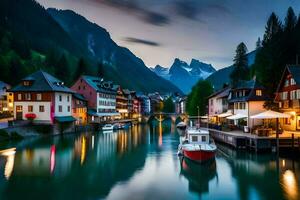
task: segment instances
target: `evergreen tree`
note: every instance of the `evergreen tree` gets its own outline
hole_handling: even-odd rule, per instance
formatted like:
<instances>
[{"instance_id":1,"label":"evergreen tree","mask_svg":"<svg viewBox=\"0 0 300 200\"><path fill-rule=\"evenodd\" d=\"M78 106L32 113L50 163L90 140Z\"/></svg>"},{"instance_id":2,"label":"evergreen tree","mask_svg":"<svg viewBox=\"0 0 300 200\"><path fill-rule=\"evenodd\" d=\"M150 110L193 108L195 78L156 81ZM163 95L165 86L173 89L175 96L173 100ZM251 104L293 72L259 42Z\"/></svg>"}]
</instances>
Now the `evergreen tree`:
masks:
<instances>
[{"instance_id":1,"label":"evergreen tree","mask_svg":"<svg viewBox=\"0 0 300 200\"><path fill-rule=\"evenodd\" d=\"M198 114L197 106L199 106L199 114L201 115L205 115L207 112L206 108L207 104L207 97L213 93L213 89L212 86L209 81L204 80L201 80L192 88L192 92L188 95L187 102L187 110L188 114L194 116Z\"/></svg>"},{"instance_id":2,"label":"evergreen tree","mask_svg":"<svg viewBox=\"0 0 300 200\"><path fill-rule=\"evenodd\" d=\"M264 45L274 38L278 33L282 31L282 27L281 23L278 18L276 14L273 11L272 13L268 19L267 24L265 28L265 32L263 40L263 45Z\"/></svg>"},{"instance_id":3,"label":"evergreen tree","mask_svg":"<svg viewBox=\"0 0 300 200\"><path fill-rule=\"evenodd\" d=\"M58 61L55 67L55 75L58 79L63 80L68 84L70 80L70 71L67 59L66 58L65 54L63 54Z\"/></svg>"},{"instance_id":4,"label":"evergreen tree","mask_svg":"<svg viewBox=\"0 0 300 200\"><path fill-rule=\"evenodd\" d=\"M77 70L76 71L74 77L76 81L81 75L82 75L86 73L87 73L87 66L83 58L80 58L78 62Z\"/></svg>"},{"instance_id":5,"label":"evergreen tree","mask_svg":"<svg viewBox=\"0 0 300 200\"><path fill-rule=\"evenodd\" d=\"M13 85L15 85L19 83L19 82L26 74L24 67L20 61L20 59L16 57L11 60L10 65L9 73L10 81L7 82Z\"/></svg>"},{"instance_id":6,"label":"evergreen tree","mask_svg":"<svg viewBox=\"0 0 300 200\"><path fill-rule=\"evenodd\" d=\"M172 97L167 98L164 102L163 107L163 112L170 113L174 113L175 111L175 107L174 103L172 99Z\"/></svg>"},{"instance_id":7,"label":"evergreen tree","mask_svg":"<svg viewBox=\"0 0 300 200\"><path fill-rule=\"evenodd\" d=\"M288 32L292 31L295 27L297 23L297 18L291 6L290 8L289 6L285 20L284 30Z\"/></svg>"},{"instance_id":8,"label":"evergreen tree","mask_svg":"<svg viewBox=\"0 0 300 200\"><path fill-rule=\"evenodd\" d=\"M256 50L260 49L262 47L262 43L260 37L258 37L258 39L256 43Z\"/></svg>"},{"instance_id":9,"label":"evergreen tree","mask_svg":"<svg viewBox=\"0 0 300 200\"><path fill-rule=\"evenodd\" d=\"M103 63L99 63L98 66L97 71L97 75L101 77L104 77L104 67Z\"/></svg>"},{"instance_id":10,"label":"evergreen tree","mask_svg":"<svg viewBox=\"0 0 300 200\"><path fill-rule=\"evenodd\" d=\"M249 72L247 54L247 48L246 46L243 42L238 45L236 50L236 54L234 58L234 68L231 74L230 75L231 82L233 86L237 86L235 85L241 80L247 80L249 77Z\"/></svg>"}]
</instances>

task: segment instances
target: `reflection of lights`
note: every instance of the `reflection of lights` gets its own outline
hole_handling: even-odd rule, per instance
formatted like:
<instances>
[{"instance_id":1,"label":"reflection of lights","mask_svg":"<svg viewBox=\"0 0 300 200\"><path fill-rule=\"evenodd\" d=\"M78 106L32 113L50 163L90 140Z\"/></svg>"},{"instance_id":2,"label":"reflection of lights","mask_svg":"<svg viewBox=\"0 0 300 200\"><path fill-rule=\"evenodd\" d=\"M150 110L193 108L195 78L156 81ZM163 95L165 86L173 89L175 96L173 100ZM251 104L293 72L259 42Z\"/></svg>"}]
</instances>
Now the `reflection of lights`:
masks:
<instances>
[{"instance_id":1,"label":"reflection of lights","mask_svg":"<svg viewBox=\"0 0 300 200\"><path fill-rule=\"evenodd\" d=\"M282 162L282 166L285 167L285 160L283 158Z\"/></svg>"},{"instance_id":2,"label":"reflection of lights","mask_svg":"<svg viewBox=\"0 0 300 200\"><path fill-rule=\"evenodd\" d=\"M291 170L286 170L283 175L282 181L283 180L284 191L286 192L288 199L298 199L298 186L295 175Z\"/></svg>"},{"instance_id":3,"label":"reflection of lights","mask_svg":"<svg viewBox=\"0 0 300 200\"><path fill-rule=\"evenodd\" d=\"M14 164L14 160L16 151L16 148L12 148L10 149L4 150L0 152L0 155L7 157L7 158L4 171L4 175L7 180L9 179L13 171Z\"/></svg>"},{"instance_id":4,"label":"reflection of lights","mask_svg":"<svg viewBox=\"0 0 300 200\"><path fill-rule=\"evenodd\" d=\"M163 132L162 128L162 124L160 121L159 126L159 139L158 143L159 141L159 146L162 146L162 130Z\"/></svg>"},{"instance_id":5,"label":"reflection of lights","mask_svg":"<svg viewBox=\"0 0 300 200\"><path fill-rule=\"evenodd\" d=\"M85 137L82 137L81 144L81 156L80 161L81 159L81 163L82 165L84 161L86 156L86 141Z\"/></svg>"},{"instance_id":6,"label":"reflection of lights","mask_svg":"<svg viewBox=\"0 0 300 200\"><path fill-rule=\"evenodd\" d=\"M92 149L94 149L94 134L92 137Z\"/></svg>"},{"instance_id":7,"label":"reflection of lights","mask_svg":"<svg viewBox=\"0 0 300 200\"><path fill-rule=\"evenodd\" d=\"M50 149L50 173L53 173L55 166L55 157L56 149L55 145L52 145Z\"/></svg>"}]
</instances>

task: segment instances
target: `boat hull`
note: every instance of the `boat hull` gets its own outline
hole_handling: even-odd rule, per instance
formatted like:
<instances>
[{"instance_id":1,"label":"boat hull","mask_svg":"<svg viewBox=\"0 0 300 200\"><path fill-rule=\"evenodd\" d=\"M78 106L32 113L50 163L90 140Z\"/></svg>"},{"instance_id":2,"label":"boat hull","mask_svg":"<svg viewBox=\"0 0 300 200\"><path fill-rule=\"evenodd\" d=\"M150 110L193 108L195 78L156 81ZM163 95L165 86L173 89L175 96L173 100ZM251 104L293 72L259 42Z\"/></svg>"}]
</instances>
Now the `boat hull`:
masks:
<instances>
[{"instance_id":1,"label":"boat hull","mask_svg":"<svg viewBox=\"0 0 300 200\"><path fill-rule=\"evenodd\" d=\"M184 157L196 162L202 163L203 162L208 161L215 158L215 151L196 150L183 150L183 155Z\"/></svg>"}]
</instances>

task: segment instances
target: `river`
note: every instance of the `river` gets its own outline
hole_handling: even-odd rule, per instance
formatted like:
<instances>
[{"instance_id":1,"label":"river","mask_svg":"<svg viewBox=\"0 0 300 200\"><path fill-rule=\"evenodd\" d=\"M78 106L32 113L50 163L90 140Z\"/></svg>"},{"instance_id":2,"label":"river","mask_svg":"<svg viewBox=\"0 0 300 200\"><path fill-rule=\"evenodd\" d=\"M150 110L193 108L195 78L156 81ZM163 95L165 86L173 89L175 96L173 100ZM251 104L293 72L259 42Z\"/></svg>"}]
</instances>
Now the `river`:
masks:
<instances>
[{"instance_id":1,"label":"river","mask_svg":"<svg viewBox=\"0 0 300 200\"><path fill-rule=\"evenodd\" d=\"M299 158L293 159L281 156L278 160L276 155L268 154L259 155L242 151L236 151L226 146L218 145L218 152L215 160L203 165L199 165L185 159L181 160L177 157L178 135L174 124L166 123L149 126L143 125L132 127L128 130L122 130L112 133L104 133L100 132L76 134L72 134L61 136L25 139L19 142L0 143L0 150L7 149L0 154L0 200L13 199L56 199L86 199L90 200L107 199L117 200L122 199L134 200L149 199L226 199L230 200L239 199L289 199L293 200L300 199L300 165Z\"/></svg>"}]
</instances>

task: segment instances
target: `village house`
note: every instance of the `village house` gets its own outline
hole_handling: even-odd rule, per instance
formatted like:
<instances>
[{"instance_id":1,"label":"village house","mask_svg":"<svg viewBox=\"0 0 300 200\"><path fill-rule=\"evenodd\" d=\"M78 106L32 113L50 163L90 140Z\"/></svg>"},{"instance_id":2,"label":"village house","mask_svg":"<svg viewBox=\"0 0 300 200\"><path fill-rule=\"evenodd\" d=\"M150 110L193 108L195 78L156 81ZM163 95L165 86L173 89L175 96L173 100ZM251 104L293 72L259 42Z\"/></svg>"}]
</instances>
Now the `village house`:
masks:
<instances>
[{"instance_id":1,"label":"village house","mask_svg":"<svg viewBox=\"0 0 300 200\"><path fill-rule=\"evenodd\" d=\"M131 117L134 119L140 118L141 116L141 103L138 98L135 91L131 91L132 103L132 112Z\"/></svg>"},{"instance_id":2,"label":"village house","mask_svg":"<svg viewBox=\"0 0 300 200\"><path fill-rule=\"evenodd\" d=\"M24 78L20 84L10 90L13 94L14 98L14 120L31 120L35 123L46 124L57 124L72 125L75 120L72 116L72 97L73 91L64 85L64 83L49 74L45 72L40 70Z\"/></svg>"},{"instance_id":3,"label":"village house","mask_svg":"<svg viewBox=\"0 0 300 200\"><path fill-rule=\"evenodd\" d=\"M73 116L76 120L76 125L86 125L87 123L87 101L84 97L83 95L76 93L73 94L72 103L72 114Z\"/></svg>"},{"instance_id":4,"label":"village house","mask_svg":"<svg viewBox=\"0 0 300 200\"><path fill-rule=\"evenodd\" d=\"M250 127L250 129L257 125L261 125L262 121L258 119L250 119L250 116L266 111L264 107L265 101L269 99L263 86L255 79L248 81L240 81L237 86L231 89L228 99L230 104L233 109L233 115L226 118L234 121L234 124L244 128L244 131L248 132Z\"/></svg>"},{"instance_id":5,"label":"village house","mask_svg":"<svg viewBox=\"0 0 300 200\"><path fill-rule=\"evenodd\" d=\"M285 130L294 131L299 131L300 129L300 66L294 65L287 65L282 75L281 81L280 81L276 92L275 103L276 101L281 112L292 115L290 116L292 117L284 119L281 119L280 122L281 127Z\"/></svg>"},{"instance_id":6,"label":"village house","mask_svg":"<svg viewBox=\"0 0 300 200\"><path fill-rule=\"evenodd\" d=\"M128 96L119 85L116 85L115 88L117 89L116 104L116 109L119 114L120 114L120 118L123 119L124 119L128 118L129 114L128 107Z\"/></svg>"},{"instance_id":7,"label":"village house","mask_svg":"<svg viewBox=\"0 0 300 200\"><path fill-rule=\"evenodd\" d=\"M113 120L120 115L116 111L116 91L113 87L112 82L104 81L102 78L98 77L84 75L78 78L78 79L71 88L73 90L80 94L87 100L88 110L88 122L94 123L98 123Z\"/></svg>"},{"instance_id":8,"label":"village house","mask_svg":"<svg viewBox=\"0 0 300 200\"><path fill-rule=\"evenodd\" d=\"M143 94L136 94L138 100L140 105L140 114L146 115L150 114L151 110L151 106L150 99L149 97Z\"/></svg>"},{"instance_id":9,"label":"village house","mask_svg":"<svg viewBox=\"0 0 300 200\"><path fill-rule=\"evenodd\" d=\"M208 113L211 123L220 123L220 122L225 120L225 118L231 115L232 115L232 110L229 109L228 98L231 89L230 87L226 87L214 93L208 97Z\"/></svg>"},{"instance_id":10,"label":"village house","mask_svg":"<svg viewBox=\"0 0 300 200\"><path fill-rule=\"evenodd\" d=\"M8 84L1 81L0 82L0 113L6 112L13 113L13 94L10 92L7 91L12 88L11 87L9 84Z\"/></svg>"}]
</instances>

